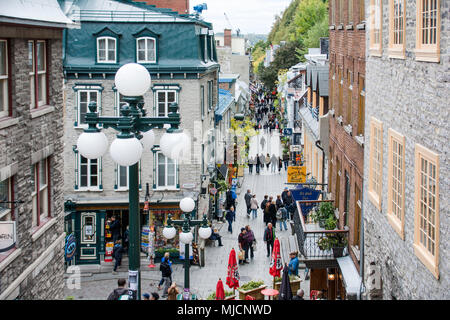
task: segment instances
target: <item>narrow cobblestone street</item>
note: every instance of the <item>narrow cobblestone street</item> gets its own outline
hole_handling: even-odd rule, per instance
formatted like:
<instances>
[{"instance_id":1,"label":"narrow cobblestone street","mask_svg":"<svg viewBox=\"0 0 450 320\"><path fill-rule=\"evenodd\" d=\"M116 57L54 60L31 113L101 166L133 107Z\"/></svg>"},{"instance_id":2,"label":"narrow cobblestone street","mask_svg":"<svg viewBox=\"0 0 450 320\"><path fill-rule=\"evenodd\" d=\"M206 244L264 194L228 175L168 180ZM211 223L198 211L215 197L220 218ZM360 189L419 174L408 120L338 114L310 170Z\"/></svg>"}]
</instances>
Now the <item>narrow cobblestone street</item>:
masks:
<instances>
[{"instance_id":1,"label":"narrow cobblestone street","mask_svg":"<svg viewBox=\"0 0 450 320\"><path fill-rule=\"evenodd\" d=\"M269 273L270 258L267 257L266 245L263 240L265 226L261 209L258 209L258 217L254 219L247 217L244 195L249 188L255 194L259 204L265 195L276 197L284 190L286 179L286 173L283 168L280 173L271 173L271 169L265 167L258 176L253 169L253 174L249 174L248 168L245 169L245 176L242 186L238 191L236 220L233 224L233 233L231 234L227 231L228 223L214 222L217 227L222 238L223 246L206 246L205 251L205 267L191 266L190 271L190 277L191 291L201 299L206 299L216 288L217 281L221 278L224 284L225 290L231 291L225 284L229 254L232 248L238 249L238 237L241 227L250 225L255 235L257 242L257 249L254 258L249 264L239 265L240 284L253 280L263 280L268 287L272 287L273 279ZM114 275L107 273L83 276L81 280L81 289L70 289L65 285L65 297L72 296L76 299L105 299L112 290L116 287L118 278L127 278L127 265L123 262L118 274ZM157 285L160 279L159 264L152 271L145 265L141 266L142 293L155 291L161 295L163 290L157 290ZM279 133L266 134L261 131L257 139L252 139L250 147L250 155L258 152L258 143L263 135L267 141L274 141L271 152L277 155L279 147L275 140L279 140ZM184 266L176 263L173 267L173 279L181 290L184 282ZM292 234L289 222L287 230L280 231L279 224L276 229L276 236L282 241ZM300 269L299 274L302 280L301 287L305 292L305 297L308 298L309 288L309 281L304 281L304 269Z\"/></svg>"}]
</instances>

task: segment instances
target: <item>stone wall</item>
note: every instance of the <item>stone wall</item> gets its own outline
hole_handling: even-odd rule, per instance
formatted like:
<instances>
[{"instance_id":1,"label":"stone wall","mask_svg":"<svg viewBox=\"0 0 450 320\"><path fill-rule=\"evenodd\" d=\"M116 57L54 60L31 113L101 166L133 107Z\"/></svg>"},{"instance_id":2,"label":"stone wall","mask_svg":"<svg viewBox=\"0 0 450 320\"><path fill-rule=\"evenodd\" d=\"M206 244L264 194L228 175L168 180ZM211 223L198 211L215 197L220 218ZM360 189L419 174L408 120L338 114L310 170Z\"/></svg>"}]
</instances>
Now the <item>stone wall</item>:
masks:
<instances>
[{"instance_id":1,"label":"stone wall","mask_svg":"<svg viewBox=\"0 0 450 320\"><path fill-rule=\"evenodd\" d=\"M26 33L29 38L10 38L12 114L10 118L0 119L0 163L1 181L12 176L14 181L14 199L24 202L15 206L13 218L16 222L17 243L14 250L0 256L0 299L61 299L63 295L64 254L63 207L63 176L64 164L62 156L63 152L63 105L62 85L63 81L62 70L62 32L56 33L54 29L41 29L33 26L33 37ZM28 40L34 39L47 39L48 89L48 105L32 110L30 108L30 87L28 57ZM32 178L31 166L48 156L50 160L50 188L51 200L49 204L51 218L41 220L41 225L37 228L32 226L32 196L33 188L30 182ZM0 38L8 36L0 31Z\"/></svg>"},{"instance_id":2,"label":"stone wall","mask_svg":"<svg viewBox=\"0 0 450 320\"><path fill-rule=\"evenodd\" d=\"M381 298L386 299L449 299L449 233L449 206L448 195L450 187L448 155L450 151L448 141L449 131L448 118L450 94L449 55L449 25L448 20L449 2L440 0L441 12L440 62L436 63L416 61L414 52L416 37L416 1L406 0L406 59L393 59L387 57L389 24L389 14L387 2L383 0L382 53L381 57L371 55L367 45L366 108L365 135L366 139L364 170L365 181L364 202L365 246L365 284L368 288L376 275L370 276L369 270L375 265L379 270L381 275ZM439 279L435 278L414 253L415 181L415 143L426 147L439 155L439 235L440 239L439 252ZM405 203L404 240L402 240L387 220L388 166L388 131L390 127L405 137ZM383 159L381 212L370 202L367 191L369 171L370 131L370 122L371 116L383 122ZM379 292L374 287L374 291L368 291L368 298L375 298ZM371 4L366 0L366 8ZM369 31L366 36L369 44Z\"/></svg>"}]
</instances>

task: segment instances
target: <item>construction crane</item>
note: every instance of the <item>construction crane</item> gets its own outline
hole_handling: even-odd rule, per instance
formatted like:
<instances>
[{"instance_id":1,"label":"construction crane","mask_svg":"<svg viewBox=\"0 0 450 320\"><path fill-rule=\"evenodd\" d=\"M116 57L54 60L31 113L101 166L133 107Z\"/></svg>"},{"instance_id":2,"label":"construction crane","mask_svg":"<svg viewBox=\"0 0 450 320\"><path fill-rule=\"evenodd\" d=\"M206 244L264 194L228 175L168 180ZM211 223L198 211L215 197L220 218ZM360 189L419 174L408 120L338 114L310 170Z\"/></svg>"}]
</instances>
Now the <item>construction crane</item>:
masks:
<instances>
[{"instance_id":1,"label":"construction crane","mask_svg":"<svg viewBox=\"0 0 450 320\"><path fill-rule=\"evenodd\" d=\"M224 15L229 25L231 30L233 30L233 26L230 21L226 13L224 11ZM240 30L239 28L235 30L238 37L240 34Z\"/></svg>"}]
</instances>

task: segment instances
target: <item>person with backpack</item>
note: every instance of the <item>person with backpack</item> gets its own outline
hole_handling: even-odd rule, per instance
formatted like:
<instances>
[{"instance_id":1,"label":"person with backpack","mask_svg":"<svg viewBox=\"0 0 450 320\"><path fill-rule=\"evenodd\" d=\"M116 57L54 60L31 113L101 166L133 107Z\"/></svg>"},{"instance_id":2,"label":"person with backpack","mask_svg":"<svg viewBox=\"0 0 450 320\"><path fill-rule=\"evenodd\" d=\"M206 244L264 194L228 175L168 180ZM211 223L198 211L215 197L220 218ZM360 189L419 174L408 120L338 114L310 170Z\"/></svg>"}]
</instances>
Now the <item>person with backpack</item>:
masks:
<instances>
[{"instance_id":1,"label":"person with backpack","mask_svg":"<svg viewBox=\"0 0 450 320\"><path fill-rule=\"evenodd\" d=\"M288 212L287 212L286 208L282 207L280 207L277 211L276 217L279 222L280 226L280 231L284 230L283 229L283 224L286 232L287 231L287 227L286 222L288 216Z\"/></svg>"},{"instance_id":2,"label":"person with backpack","mask_svg":"<svg viewBox=\"0 0 450 320\"><path fill-rule=\"evenodd\" d=\"M117 274L117 269L121 264L123 252L123 248L121 242L121 240L117 240L113 248L113 252L112 254L115 260L115 263L112 274Z\"/></svg>"},{"instance_id":3,"label":"person with backpack","mask_svg":"<svg viewBox=\"0 0 450 320\"><path fill-rule=\"evenodd\" d=\"M256 194L253 194L253 195L250 201L250 206L252 214L252 218L254 219L257 218L257 209L259 208L257 199L256 198Z\"/></svg>"},{"instance_id":4,"label":"person with backpack","mask_svg":"<svg viewBox=\"0 0 450 320\"><path fill-rule=\"evenodd\" d=\"M263 212L263 214L264 214L267 201L268 201L268 195L265 195L263 200L260 205L260 207Z\"/></svg>"},{"instance_id":5,"label":"person with backpack","mask_svg":"<svg viewBox=\"0 0 450 320\"><path fill-rule=\"evenodd\" d=\"M169 260L167 259L163 260L160 265L160 270L162 273L162 277L164 281L164 285L162 297L165 298L167 297L168 293L167 291L170 286L172 283L171 278L172 270L170 265L169 264Z\"/></svg>"},{"instance_id":6,"label":"person with backpack","mask_svg":"<svg viewBox=\"0 0 450 320\"><path fill-rule=\"evenodd\" d=\"M129 300L124 296L128 296L128 288L124 287L126 286L126 279L121 278L119 279L118 280L118 288L114 289L107 298L107 300Z\"/></svg>"},{"instance_id":7,"label":"person with backpack","mask_svg":"<svg viewBox=\"0 0 450 320\"><path fill-rule=\"evenodd\" d=\"M161 263L164 263L162 262L167 261L172 271L172 261L170 261L170 254L169 252L165 252L163 258L162 256ZM161 286L163 285L164 281L164 277L161 277L161 279L158 285L158 290L161 290ZM172 279L170 274L170 282L172 282ZM161 271L161 266L160 269Z\"/></svg>"}]
</instances>

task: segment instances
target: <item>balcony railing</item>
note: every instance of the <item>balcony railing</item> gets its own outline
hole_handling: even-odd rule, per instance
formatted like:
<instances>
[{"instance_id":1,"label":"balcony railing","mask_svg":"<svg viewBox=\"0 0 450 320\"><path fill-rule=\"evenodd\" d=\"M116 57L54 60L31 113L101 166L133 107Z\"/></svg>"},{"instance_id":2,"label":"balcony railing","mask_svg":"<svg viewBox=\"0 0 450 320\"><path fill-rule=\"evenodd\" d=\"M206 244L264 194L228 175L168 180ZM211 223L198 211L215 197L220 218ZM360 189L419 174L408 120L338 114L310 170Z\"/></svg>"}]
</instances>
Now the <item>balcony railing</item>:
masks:
<instances>
[{"instance_id":1,"label":"balcony railing","mask_svg":"<svg viewBox=\"0 0 450 320\"><path fill-rule=\"evenodd\" d=\"M308 201L297 201L297 209L294 214L295 230L297 237L300 253L303 255L304 261L319 260L332 260L340 256L348 254L348 245L335 248L324 247L323 244L331 239L339 239L348 244L348 230L325 230L321 228L316 224L307 216L306 221L301 210L300 203L305 203ZM321 202L317 200L317 204Z\"/></svg>"},{"instance_id":2,"label":"balcony railing","mask_svg":"<svg viewBox=\"0 0 450 320\"><path fill-rule=\"evenodd\" d=\"M308 103L306 99L304 99L304 107L310 110L313 120L314 118L317 122L319 118L319 108L317 107L313 108L311 103Z\"/></svg>"}]
</instances>

